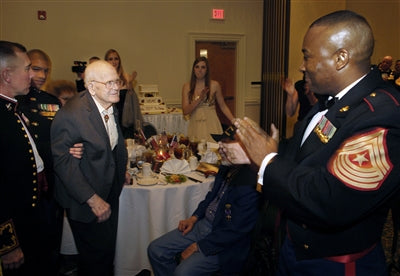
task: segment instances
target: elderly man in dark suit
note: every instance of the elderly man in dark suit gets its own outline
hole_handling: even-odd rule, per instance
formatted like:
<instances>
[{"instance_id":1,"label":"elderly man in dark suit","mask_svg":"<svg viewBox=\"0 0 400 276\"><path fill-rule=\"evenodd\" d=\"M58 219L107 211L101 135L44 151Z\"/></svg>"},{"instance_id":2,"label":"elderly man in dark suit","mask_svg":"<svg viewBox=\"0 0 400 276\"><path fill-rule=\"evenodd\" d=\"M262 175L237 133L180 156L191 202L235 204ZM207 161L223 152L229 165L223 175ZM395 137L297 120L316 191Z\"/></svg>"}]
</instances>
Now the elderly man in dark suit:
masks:
<instances>
[{"instance_id":1,"label":"elderly man in dark suit","mask_svg":"<svg viewBox=\"0 0 400 276\"><path fill-rule=\"evenodd\" d=\"M237 121L238 133L253 162L259 166L259 180L265 197L283 209L288 218L287 227L288 235L281 251L278 275L386 275L385 258L380 241L382 230L388 212L390 200L399 190L400 153L400 94L388 83L382 80L379 70L370 66L370 58L373 52L374 42L372 31L365 18L351 11L338 11L322 17L312 24L305 35L302 49L304 60L300 68L312 91L328 98L338 97L331 106L315 106L302 122L285 151L278 151L277 140L277 129L272 127L272 137L263 132L247 119ZM233 161L238 162L229 148L224 148Z\"/></svg>"},{"instance_id":2,"label":"elderly man in dark suit","mask_svg":"<svg viewBox=\"0 0 400 276\"><path fill-rule=\"evenodd\" d=\"M96 61L87 67L85 73L85 82L88 89L71 99L57 114L52 124L51 131L52 150L54 159L54 167L56 175L55 197L66 210L77 247L80 254L78 267L80 275L112 275L113 263L117 230L119 197L124 183L127 183L126 173L127 155L123 137L118 123L116 111L113 105L119 101L119 89L121 83L115 70L107 61ZM69 147L78 142L83 142L84 152L81 160L69 155Z\"/></svg>"}]
</instances>

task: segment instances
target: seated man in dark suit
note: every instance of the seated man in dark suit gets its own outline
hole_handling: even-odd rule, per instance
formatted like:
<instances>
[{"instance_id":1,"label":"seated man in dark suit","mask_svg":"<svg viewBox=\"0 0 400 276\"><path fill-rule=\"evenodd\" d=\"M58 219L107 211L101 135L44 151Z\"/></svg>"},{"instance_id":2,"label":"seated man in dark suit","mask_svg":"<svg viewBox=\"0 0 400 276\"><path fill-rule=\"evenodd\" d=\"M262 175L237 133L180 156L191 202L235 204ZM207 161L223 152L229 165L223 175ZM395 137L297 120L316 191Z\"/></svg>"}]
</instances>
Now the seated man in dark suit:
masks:
<instances>
[{"instance_id":1,"label":"seated man in dark suit","mask_svg":"<svg viewBox=\"0 0 400 276\"><path fill-rule=\"evenodd\" d=\"M254 170L248 165L232 166L223 155L223 161L216 176L213 187L204 200L199 203L198 207L190 218L180 221L177 229L170 232L151 242L148 248L148 255L155 275L197 275L219 271L223 274L233 274L240 273L250 248L250 233L254 226L258 216L259 194L256 190L256 180L257 176ZM231 127L231 132L227 131L213 139L226 142L234 140L234 131ZM179 261L175 258L180 252Z\"/></svg>"}]
</instances>

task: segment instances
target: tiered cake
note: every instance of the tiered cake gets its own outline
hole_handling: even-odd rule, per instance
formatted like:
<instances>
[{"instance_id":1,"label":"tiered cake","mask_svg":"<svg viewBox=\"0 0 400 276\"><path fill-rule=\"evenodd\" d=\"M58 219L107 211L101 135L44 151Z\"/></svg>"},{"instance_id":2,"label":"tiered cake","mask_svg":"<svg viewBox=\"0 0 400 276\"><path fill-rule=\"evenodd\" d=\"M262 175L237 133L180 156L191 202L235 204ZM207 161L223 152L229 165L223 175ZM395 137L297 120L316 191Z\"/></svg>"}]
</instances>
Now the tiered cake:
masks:
<instances>
[{"instance_id":1,"label":"tiered cake","mask_svg":"<svg viewBox=\"0 0 400 276\"><path fill-rule=\"evenodd\" d=\"M139 85L139 97L138 95L141 110L142 114L154 114L165 113L167 112L167 108L161 97L159 95L158 85L150 84L143 84Z\"/></svg>"}]
</instances>

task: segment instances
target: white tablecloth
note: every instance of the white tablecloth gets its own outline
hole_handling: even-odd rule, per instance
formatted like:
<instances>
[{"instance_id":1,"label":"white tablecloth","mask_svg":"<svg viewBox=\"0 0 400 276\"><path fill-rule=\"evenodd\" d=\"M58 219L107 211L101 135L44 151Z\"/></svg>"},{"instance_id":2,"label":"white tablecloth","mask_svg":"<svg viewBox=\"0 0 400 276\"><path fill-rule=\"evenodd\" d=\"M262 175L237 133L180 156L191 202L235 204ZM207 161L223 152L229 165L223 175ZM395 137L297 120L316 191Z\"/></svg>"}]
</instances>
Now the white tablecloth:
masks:
<instances>
[{"instance_id":1,"label":"white tablecloth","mask_svg":"<svg viewBox=\"0 0 400 276\"><path fill-rule=\"evenodd\" d=\"M165 130L168 133L174 134L174 133L178 134L182 134L186 136L187 134L188 121L186 121L181 113L166 113L164 114L143 114L143 118L145 122L149 122L157 129L157 133L160 133Z\"/></svg>"},{"instance_id":2,"label":"white tablecloth","mask_svg":"<svg viewBox=\"0 0 400 276\"><path fill-rule=\"evenodd\" d=\"M115 276L131 276L135 275L143 269L151 269L147 256L147 247L151 241L165 233L176 228L180 220L190 217L200 201L204 199L215 177L210 177L207 182L201 183L195 183L189 180L181 184L175 184L148 186L139 186L135 184L131 186L125 186L120 197L120 202L119 219L115 260Z\"/></svg>"}]
</instances>

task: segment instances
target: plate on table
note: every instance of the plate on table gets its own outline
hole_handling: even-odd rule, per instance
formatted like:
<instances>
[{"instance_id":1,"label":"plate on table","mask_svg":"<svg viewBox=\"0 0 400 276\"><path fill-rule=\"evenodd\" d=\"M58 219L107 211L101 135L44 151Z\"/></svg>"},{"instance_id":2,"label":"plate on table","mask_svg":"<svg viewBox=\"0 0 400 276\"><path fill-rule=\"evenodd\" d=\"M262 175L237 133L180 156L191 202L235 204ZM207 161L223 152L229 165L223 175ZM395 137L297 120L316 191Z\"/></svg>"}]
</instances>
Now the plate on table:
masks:
<instances>
[{"instance_id":1,"label":"plate on table","mask_svg":"<svg viewBox=\"0 0 400 276\"><path fill-rule=\"evenodd\" d=\"M166 175L165 178L168 183L175 184L183 183L183 182L187 181L187 177L185 175L179 174L169 174L171 175Z\"/></svg>"},{"instance_id":2,"label":"plate on table","mask_svg":"<svg viewBox=\"0 0 400 276\"><path fill-rule=\"evenodd\" d=\"M152 175L148 177L144 177L141 173L141 172L137 174L137 183L138 185L147 186L156 185L159 181L158 177L155 176L157 175L152 174Z\"/></svg>"}]
</instances>

